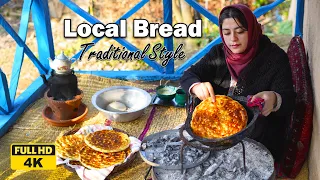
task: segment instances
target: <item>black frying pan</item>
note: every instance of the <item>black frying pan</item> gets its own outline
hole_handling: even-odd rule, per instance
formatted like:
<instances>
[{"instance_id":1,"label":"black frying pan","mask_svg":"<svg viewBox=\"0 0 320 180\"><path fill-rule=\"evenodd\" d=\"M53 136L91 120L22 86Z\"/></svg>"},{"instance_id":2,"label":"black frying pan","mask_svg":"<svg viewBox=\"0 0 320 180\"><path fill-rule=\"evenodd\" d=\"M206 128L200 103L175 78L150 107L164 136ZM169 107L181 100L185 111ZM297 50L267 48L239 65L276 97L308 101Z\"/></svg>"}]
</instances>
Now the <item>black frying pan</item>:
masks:
<instances>
[{"instance_id":1,"label":"black frying pan","mask_svg":"<svg viewBox=\"0 0 320 180\"><path fill-rule=\"evenodd\" d=\"M255 123L260 113L258 107L253 107L251 108L247 106L247 98L242 96L228 96L237 101L245 108L247 112L248 118L247 126L239 132L233 135L224 138L220 138L210 139L200 137L196 135L192 132L190 122L191 124L192 117L192 113L194 109L189 113L185 123L185 129L189 134L191 136L197 141L212 148L217 150L221 150L229 148L237 144L242 140L245 138L250 136L255 126Z\"/></svg>"}]
</instances>

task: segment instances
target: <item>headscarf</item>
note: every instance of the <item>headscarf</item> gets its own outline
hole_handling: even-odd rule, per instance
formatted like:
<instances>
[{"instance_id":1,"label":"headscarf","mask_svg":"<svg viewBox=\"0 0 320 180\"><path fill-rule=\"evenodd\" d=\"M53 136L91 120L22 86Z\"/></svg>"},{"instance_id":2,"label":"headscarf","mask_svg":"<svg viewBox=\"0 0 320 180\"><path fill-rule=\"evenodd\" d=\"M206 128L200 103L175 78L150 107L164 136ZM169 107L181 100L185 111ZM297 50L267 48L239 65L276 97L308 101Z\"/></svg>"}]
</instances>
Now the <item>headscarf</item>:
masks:
<instances>
[{"instance_id":1,"label":"headscarf","mask_svg":"<svg viewBox=\"0 0 320 180\"><path fill-rule=\"evenodd\" d=\"M222 39L224 46L224 51L225 53L227 66L233 79L238 80L238 77L240 73L246 66L255 56L258 50L259 46L259 41L262 35L262 31L261 26L258 22L256 18L250 9L244 5L239 4L228 6L227 6L221 10L220 15L221 17L222 12L227 8L233 7L241 11L245 18L247 22L248 28L248 41L246 50L242 53L234 53L229 49L224 40L221 27L220 25L220 35Z\"/></svg>"}]
</instances>

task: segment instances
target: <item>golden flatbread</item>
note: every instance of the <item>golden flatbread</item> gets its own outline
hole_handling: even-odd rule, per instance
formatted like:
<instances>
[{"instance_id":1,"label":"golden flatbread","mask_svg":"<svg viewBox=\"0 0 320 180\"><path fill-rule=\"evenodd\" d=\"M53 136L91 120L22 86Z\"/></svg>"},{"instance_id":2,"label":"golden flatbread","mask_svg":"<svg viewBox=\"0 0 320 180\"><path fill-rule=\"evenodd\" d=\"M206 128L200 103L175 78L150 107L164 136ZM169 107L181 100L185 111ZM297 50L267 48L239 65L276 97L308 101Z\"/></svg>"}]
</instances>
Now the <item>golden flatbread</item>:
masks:
<instances>
[{"instance_id":1,"label":"golden flatbread","mask_svg":"<svg viewBox=\"0 0 320 180\"><path fill-rule=\"evenodd\" d=\"M131 152L130 147L123 151L117 152L105 153L93 150L93 149L86 145L80 150L80 160L81 164L87 168L92 169L99 169L104 168L117 164L122 163L125 159L130 153Z\"/></svg>"},{"instance_id":2,"label":"golden flatbread","mask_svg":"<svg viewBox=\"0 0 320 180\"><path fill-rule=\"evenodd\" d=\"M69 161L69 164L73 165L77 165L82 166L82 165L80 161Z\"/></svg>"},{"instance_id":3,"label":"golden flatbread","mask_svg":"<svg viewBox=\"0 0 320 180\"><path fill-rule=\"evenodd\" d=\"M100 130L102 131L98 131L88 134L85 138L85 143L91 148L97 151L106 153L123 151L124 150L129 147L130 143L130 140L127 134L120 132L112 130Z\"/></svg>"},{"instance_id":4,"label":"golden flatbread","mask_svg":"<svg viewBox=\"0 0 320 180\"><path fill-rule=\"evenodd\" d=\"M69 158L71 160L79 160L79 153L81 148L85 145L84 138L86 136L82 135L74 134L72 135L62 136L57 138L55 142L57 155L65 159Z\"/></svg>"},{"instance_id":5,"label":"golden flatbread","mask_svg":"<svg viewBox=\"0 0 320 180\"><path fill-rule=\"evenodd\" d=\"M248 118L247 113L244 107L238 102L227 96L221 95L216 95L215 97L216 101L213 103L210 97L201 102L195 109L192 116L191 124L191 128L194 134L201 137L208 138L221 138L229 136L234 134L240 131L246 127L247 122Z\"/></svg>"}]
</instances>

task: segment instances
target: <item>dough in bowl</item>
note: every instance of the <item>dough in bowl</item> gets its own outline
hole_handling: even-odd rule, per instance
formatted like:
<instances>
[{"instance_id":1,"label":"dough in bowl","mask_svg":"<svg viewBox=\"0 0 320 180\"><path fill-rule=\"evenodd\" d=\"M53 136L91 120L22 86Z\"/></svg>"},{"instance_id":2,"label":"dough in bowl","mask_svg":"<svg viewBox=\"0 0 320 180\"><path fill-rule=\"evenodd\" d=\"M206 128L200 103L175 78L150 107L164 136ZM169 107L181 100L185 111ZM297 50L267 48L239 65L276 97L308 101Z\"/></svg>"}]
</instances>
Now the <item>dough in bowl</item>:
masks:
<instances>
[{"instance_id":1,"label":"dough in bowl","mask_svg":"<svg viewBox=\"0 0 320 180\"><path fill-rule=\"evenodd\" d=\"M116 101L113 102L108 104L106 108L106 110L116 112L122 112L127 110L127 109L126 105L120 102Z\"/></svg>"}]
</instances>

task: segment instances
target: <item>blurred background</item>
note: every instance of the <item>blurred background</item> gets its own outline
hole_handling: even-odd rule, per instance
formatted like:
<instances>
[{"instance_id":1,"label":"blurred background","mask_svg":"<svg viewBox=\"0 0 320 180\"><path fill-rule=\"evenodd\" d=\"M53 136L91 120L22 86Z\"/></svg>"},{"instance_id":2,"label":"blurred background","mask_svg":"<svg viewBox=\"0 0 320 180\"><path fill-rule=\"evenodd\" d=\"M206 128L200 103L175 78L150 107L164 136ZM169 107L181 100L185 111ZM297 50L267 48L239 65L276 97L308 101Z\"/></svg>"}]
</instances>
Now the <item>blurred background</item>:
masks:
<instances>
[{"instance_id":1,"label":"blurred background","mask_svg":"<svg viewBox=\"0 0 320 180\"><path fill-rule=\"evenodd\" d=\"M219 35L218 27L191 7L183 0L172 0L173 12L173 25L177 23L183 23L188 24L193 23L195 19L202 19L202 38L174 38L174 50L179 44L183 43L186 56L185 60L179 60L175 61L175 68L179 67L185 61ZM66 7L58 0L48 0L51 18L51 23L56 56L63 50L66 55L70 57L81 50L81 44L91 42L94 38L93 36L88 38L64 38L63 33L63 20L67 18L72 20L72 30L74 31L79 24L86 21ZM292 35L293 20L295 19L295 5L294 0L287 0L258 19L263 26L264 34L268 35L272 41L276 43L286 51ZM117 20L139 2L139 0L74 0L74 2L84 10L106 24L115 22ZM163 7L162 0L151 0L135 14L133 14L127 21L127 36L126 40L142 50L149 42L152 46L158 43L163 43L163 38L159 37L153 38L134 38L132 35L132 24L133 19L146 19L150 22L155 23L163 23ZM102 61L97 61L94 57L88 61L88 53L86 53L80 62L73 63L74 70L145 70L151 68L141 60L135 61L108 60ZM6 75L9 82L11 75L16 46L15 42L7 32L0 25L0 67ZM271 0L197 0L202 6L217 16L222 8L227 5L239 3L245 4L253 10L259 7L274 2ZM0 8L0 13L18 33L19 27L23 0L12 0L4 6ZM25 56L21 72L17 93L17 97L40 75L28 57ZM88 51L107 51L111 45L122 48L122 46L111 38L104 38ZM32 18L30 18L28 33L26 43L37 57L37 45Z\"/></svg>"}]
</instances>

